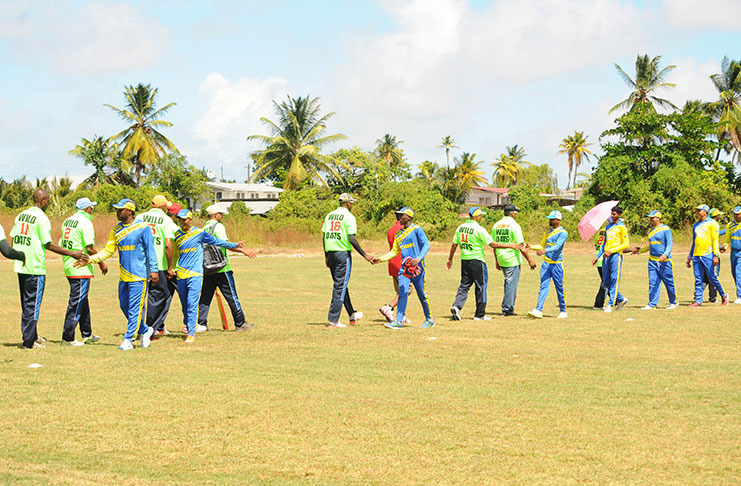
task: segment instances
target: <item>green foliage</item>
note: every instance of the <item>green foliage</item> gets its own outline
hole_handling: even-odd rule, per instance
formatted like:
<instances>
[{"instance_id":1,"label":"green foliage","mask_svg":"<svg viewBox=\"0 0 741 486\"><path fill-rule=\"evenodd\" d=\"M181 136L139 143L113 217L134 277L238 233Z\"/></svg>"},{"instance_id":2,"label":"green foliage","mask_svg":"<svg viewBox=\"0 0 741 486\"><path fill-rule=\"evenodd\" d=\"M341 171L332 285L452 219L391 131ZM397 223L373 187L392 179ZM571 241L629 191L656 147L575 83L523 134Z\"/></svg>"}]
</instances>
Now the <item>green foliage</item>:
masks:
<instances>
[{"instance_id":1,"label":"green foliage","mask_svg":"<svg viewBox=\"0 0 741 486\"><path fill-rule=\"evenodd\" d=\"M250 211L246 205L243 201L234 201L229 207L228 214L225 216L229 219L237 219L244 218L250 216Z\"/></svg>"},{"instance_id":2,"label":"green foliage","mask_svg":"<svg viewBox=\"0 0 741 486\"><path fill-rule=\"evenodd\" d=\"M523 212L533 212L546 206L545 199L540 194L540 190L534 185L522 183L524 184L517 184L511 188L509 193L511 201Z\"/></svg>"},{"instance_id":3,"label":"green foliage","mask_svg":"<svg viewBox=\"0 0 741 486\"><path fill-rule=\"evenodd\" d=\"M29 181L28 182L24 176L9 183L2 193L2 199L6 207L13 209L28 206L32 203L32 198L33 188Z\"/></svg>"},{"instance_id":4,"label":"green foliage","mask_svg":"<svg viewBox=\"0 0 741 486\"><path fill-rule=\"evenodd\" d=\"M209 180L203 170L197 169L187 161L185 156L178 154L169 154L154 166L145 180L146 186L158 186L163 190L175 195L177 199L182 200L189 199L194 202L202 203L211 200L212 192L205 183Z\"/></svg>"},{"instance_id":5,"label":"green foliage","mask_svg":"<svg viewBox=\"0 0 741 486\"><path fill-rule=\"evenodd\" d=\"M319 230L321 225L316 223L316 221L320 221L331 211L338 207L338 199L328 188L314 187L298 190L287 190L280 194L280 203L268 213L271 220L282 220L288 218L306 218L314 220Z\"/></svg>"},{"instance_id":6,"label":"green foliage","mask_svg":"<svg viewBox=\"0 0 741 486\"><path fill-rule=\"evenodd\" d=\"M521 168L518 181L515 187L519 185L527 185L534 186L538 191L548 193L555 192L555 179L552 168L547 164L542 164L538 165L532 165Z\"/></svg>"}]
</instances>

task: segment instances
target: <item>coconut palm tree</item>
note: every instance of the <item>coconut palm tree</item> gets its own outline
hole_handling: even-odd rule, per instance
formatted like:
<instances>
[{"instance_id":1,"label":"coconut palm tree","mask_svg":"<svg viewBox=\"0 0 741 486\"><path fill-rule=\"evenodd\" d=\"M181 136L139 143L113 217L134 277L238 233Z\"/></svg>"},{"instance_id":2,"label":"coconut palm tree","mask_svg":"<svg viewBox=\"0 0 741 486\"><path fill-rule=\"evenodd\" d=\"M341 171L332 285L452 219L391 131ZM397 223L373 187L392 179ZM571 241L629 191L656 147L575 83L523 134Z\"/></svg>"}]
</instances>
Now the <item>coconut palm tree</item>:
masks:
<instances>
[{"instance_id":1,"label":"coconut palm tree","mask_svg":"<svg viewBox=\"0 0 741 486\"><path fill-rule=\"evenodd\" d=\"M488 184L488 182L481 167L484 161L475 161L476 155L475 153L471 154L466 152L463 152L456 162L456 168L458 171L458 177L461 183L467 190L473 187L480 187Z\"/></svg>"},{"instance_id":2,"label":"coconut palm tree","mask_svg":"<svg viewBox=\"0 0 741 486\"><path fill-rule=\"evenodd\" d=\"M717 119L718 123L717 134L720 143L728 139L736 150L737 154L741 154L741 108L740 104L741 94L741 62L724 57L721 66L722 72L711 75L711 79L719 94L719 100L711 105L718 115Z\"/></svg>"},{"instance_id":3,"label":"coconut palm tree","mask_svg":"<svg viewBox=\"0 0 741 486\"><path fill-rule=\"evenodd\" d=\"M313 179L326 186L327 182L320 172L328 172L341 181L341 176L333 165L339 165L347 169L344 163L319 152L324 145L348 138L343 134L325 135L326 121L336 113L332 112L320 116L319 98L299 97L294 99L289 96L282 103L273 102L278 121L274 122L264 117L260 121L271 130L271 135L250 135L246 140L262 142L266 147L250 154L258 167L249 180L253 180L265 174L274 174L276 170L286 170L284 189L295 189L302 182L309 178Z\"/></svg>"},{"instance_id":4,"label":"coconut palm tree","mask_svg":"<svg viewBox=\"0 0 741 486\"><path fill-rule=\"evenodd\" d=\"M531 165L530 162L526 161L525 158L527 155L524 150L524 147L520 147L520 146L516 144L511 147L509 146L505 146L506 153L512 161L518 164L523 165Z\"/></svg>"},{"instance_id":5,"label":"coconut palm tree","mask_svg":"<svg viewBox=\"0 0 741 486\"><path fill-rule=\"evenodd\" d=\"M118 142L122 145L122 157L132 162L134 170L134 181L138 184L142 173L147 167L155 164L163 157L171 152L179 152L174 144L157 129L173 126L171 122L161 119L176 103L169 103L158 109L156 99L158 92L158 88L153 88L149 85L138 84L137 86L125 86L124 95L126 104L124 109L105 104L116 112L125 121L131 123L129 127L109 139Z\"/></svg>"},{"instance_id":6,"label":"coconut palm tree","mask_svg":"<svg viewBox=\"0 0 741 486\"><path fill-rule=\"evenodd\" d=\"M431 161L423 161L419 166L419 171L416 176L429 182L427 183L433 184L437 181L440 170L439 164Z\"/></svg>"},{"instance_id":7,"label":"coconut palm tree","mask_svg":"<svg viewBox=\"0 0 741 486\"><path fill-rule=\"evenodd\" d=\"M615 64L616 69L621 77L633 90L627 98L610 109L608 114L618 110L631 110L639 108L655 111L654 103L663 108L671 108L677 110L678 108L668 100L656 97L652 94L660 89L667 89L675 87L674 83L663 82L666 75L677 66L671 65L659 70L660 55L650 59L647 54L636 58L635 67L636 71L635 80L630 77L619 65Z\"/></svg>"},{"instance_id":8,"label":"coconut palm tree","mask_svg":"<svg viewBox=\"0 0 741 486\"><path fill-rule=\"evenodd\" d=\"M101 136L95 135L92 140L82 139L81 143L68 152L70 154L83 160L85 165L92 165L95 171L91 176L86 179L87 183L94 184L96 188L101 183L117 183L121 178L114 175L110 175L104 170L108 168L129 173L132 167L131 163L121 157L121 152L119 146L114 142Z\"/></svg>"},{"instance_id":9,"label":"coconut palm tree","mask_svg":"<svg viewBox=\"0 0 741 486\"><path fill-rule=\"evenodd\" d=\"M460 148L455 144L455 140L449 135L441 138L441 144L435 148L445 148L446 158L446 167L448 168L450 167L449 162L450 156L449 158L450 148Z\"/></svg>"},{"instance_id":10,"label":"coconut palm tree","mask_svg":"<svg viewBox=\"0 0 741 486\"><path fill-rule=\"evenodd\" d=\"M376 145L375 154L386 163L389 167L398 166L404 163L404 155L403 150L398 147L405 141L397 141L395 136L386 133L382 138L377 140Z\"/></svg>"},{"instance_id":11,"label":"coconut palm tree","mask_svg":"<svg viewBox=\"0 0 741 486\"><path fill-rule=\"evenodd\" d=\"M501 186L508 187L516 183L519 178L522 167L519 162L515 161L511 156L503 152L498 158L494 159L494 163L492 164L495 168L492 181L496 186L503 187ZM529 164L527 161L525 164Z\"/></svg>"},{"instance_id":12,"label":"coconut palm tree","mask_svg":"<svg viewBox=\"0 0 741 486\"><path fill-rule=\"evenodd\" d=\"M579 167L582 163L584 159L589 160L590 151L586 147L593 144L587 142L588 136L584 136L584 132L575 131L573 135L565 137L560 145L561 149L558 154L566 153L568 157L569 177L567 181L567 190L571 182L572 170L574 174L574 182L572 187L576 187L576 173Z\"/></svg>"}]
</instances>

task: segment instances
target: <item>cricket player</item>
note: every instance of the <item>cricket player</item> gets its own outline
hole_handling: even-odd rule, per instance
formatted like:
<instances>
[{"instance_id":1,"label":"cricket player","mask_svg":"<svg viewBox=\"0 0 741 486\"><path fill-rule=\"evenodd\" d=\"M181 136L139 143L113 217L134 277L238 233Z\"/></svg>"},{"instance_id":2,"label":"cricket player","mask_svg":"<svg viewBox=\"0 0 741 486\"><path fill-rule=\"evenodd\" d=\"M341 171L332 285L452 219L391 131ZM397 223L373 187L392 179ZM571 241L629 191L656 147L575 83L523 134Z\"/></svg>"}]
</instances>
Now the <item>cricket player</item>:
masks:
<instances>
[{"instance_id":1,"label":"cricket player","mask_svg":"<svg viewBox=\"0 0 741 486\"><path fill-rule=\"evenodd\" d=\"M730 245L731 250L730 259L731 271L736 287L736 298L733 304L741 304L741 206L736 206L733 210L733 220L726 225L725 242L720 251L725 253Z\"/></svg>"},{"instance_id":2,"label":"cricket player","mask_svg":"<svg viewBox=\"0 0 741 486\"><path fill-rule=\"evenodd\" d=\"M146 319L147 325L154 328L154 338L168 334L165 323L176 287L173 279L168 278L168 270L171 270L173 251L172 240L175 232L179 229L167 213L167 209L173 205L164 195L159 194L154 196L151 202L152 207L149 211L138 214L135 221L145 223L151 230L157 260L158 284L149 286Z\"/></svg>"},{"instance_id":3,"label":"cricket player","mask_svg":"<svg viewBox=\"0 0 741 486\"><path fill-rule=\"evenodd\" d=\"M141 348L149 348L154 329L145 323L145 306L147 301L148 281L157 286L159 279L157 261L151 229L144 223L135 220L136 205L133 200L125 198L112 205L116 210L119 222L111 231L105 248L89 258L91 263L99 263L109 258L118 250L120 267L119 296L120 309L127 320L127 328L121 344L118 349L124 351L133 349L133 339L139 334ZM79 261L74 266L81 266Z\"/></svg>"},{"instance_id":4,"label":"cricket player","mask_svg":"<svg viewBox=\"0 0 741 486\"><path fill-rule=\"evenodd\" d=\"M604 308L604 312L612 312L613 305L619 311L629 300L623 297L619 289L623 259L622 252L629 248L629 238L626 226L621 218L623 210L620 206L614 206L611 211L611 215L605 228L605 239L603 245L593 260L592 265L596 265L599 258L603 256L603 280L609 300L608 303Z\"/></svg>"},{"instance_id":5,"label":"cricket player","mask_svg":"<svg viewBox=\"0 0 741 486\"><path fill-rule=\"evenodd\" d=\"M392 322L383 324L388 328L395 329L402 328L408 299L410 285L414 285L418 297L421 303L425 318L421 328L434 328L434 322L431 315L425 287L425 266L424 259L430 248L430 243L423 229L418 225L411 223L415 213L410 207L405 207L400 210L401 215L400 219L403 229L399 231L395 237L392 249L386 254L379 258L373 259L373 264L388 261L400 253L402 257L402 266L399 272L399 297L396 320Z\"/></svg>"},{"instance_id":6,"label":"cricket player","mask_svg":"<svg viewBox=\"0 0 741 486\"><path fill-rule=\"evenodd\" d=\"M328 314L328 327L335 328L343 328L348 327L339 321L343 305L348 313L350 325L354 324L363 317L363 313L355 310L351 302L348 287L352 265L351 251L352 247L371 264L375 258L365 253L356 238L357 228L356 218L352 215L351 210L356 200L351 194L344 193L339 196L339 207L326 215L322 228L323 236L323 246L325 254L325 264L330 270L333 280L333 289L332 298Z\"/></svg>"},{"instance_id":7,"label":"cricket player","mask_svg":"<svg viewBox=\"0 0 741 486\"><path fill-rule=\"evenodd\" d=\"M498 243L493 241L492 236L479 223L486 213L479 207L471 207L469 211L469 218L456 229L446 265L447 270L451 269L455 252L460 245L461 251L461 281L451 311L454 320L461 320L461 311L467 299L470 287L475 284L476 309L474 315L474 320L488 320L492 318L486 315L488 276L488 269L486 264L485 247L489 246L495 249L504 248L521 249L523 245Z\"/></svg>"},{"instance_id":8,"label":"cricket player","mask_svg":"<svg viewBox=\"0 0 741 486\"><path fill-rule=\"evenodd\" d=\"M647 214L652 228L648 235L649 243L643 247L635 247L632 252L635 255L649 251L648 271L649 279L649 303L641 310L655 310L659 301L660 291L662 281L666 289L670 304L666 309L676 309L679 305L676 296L674 283L672 253L673 241L671 229L665 224L661 223L662 213L657 210L652 210Z\"/></svg>"},{"instance_id":9,"label":"cricket player","mask_svg":"<svg viewBox=\"0 0 741 486\"><path fill-rule=\"evenodd\" d=\"M562 214L558 209L550 212L547 217L551 229L544 234L541 243L541 249L537 250L536 254L545 258L541 266L540 286L536 308L527 313L529 317L542 319L544 305L549 292L550 282L552 280L557 293L560 312L556 318L562 319L567 317L563 283L563 275L564 277L562 251L568 236L566 230L561 227Z\"/></svg>"},{"instance_id":10,"label":"cricket player","mask_svg":"<svg viewBox=\"0 0 741 486\"><path fill-rule=\"evenodd\" d=\"M174 240L178 255L178 259L175 274L177 281L178 293L181 301L184 318L184 324L187 329L186 343L195 343L195 332L198 319L199 300L201 294L203 279L203 243L213 245L239 252L250 258L256 258L255 252L244 248L244 242L233 243L219 239L204 231L192 225L193 213L187 209L183 209L176 215L181 228L174 234ZM170 269L168 273L173 273Z\"/></svg>"},{"instance_id":11,"label":"cricket player","mask_svg":"<svg viewBox=\"0 0 741 486\"><path fill-rule=\"evenodd\" d=\"M728 296L724 291L713 268L719 263L719 246L718 227L717 223L709 218L710 209L707 205L703 204L696 207L698 221L693 226L693 238L686 264L687 268L694 267L695 285L695 301L688 306L692 308L696 308L702 305L704 289L703 278L707 277L712 284L717 288L721 295L723 307L728 305Z\"/></svg>"},{"instance_id":12,"label":"cricket player","mask_svg":"<svg viewBox=\"0 0 741 486\"><path fill-rule=\"evenodd\" d=\"M726 233L726 228L721 229L719 219L724 213L716 208L711 208L707 218L716 223L718 230L719 244L723 240ZM703 280L703 285L707 285L708 291L708 301L711 303L716 303L717 299L717 288L712 284L707 276ZM720 275L721 261L719 257L718 264L713 266L714 273L719 278Z\"/></svg>"},{"instance_id":13,"label":"cricket player","mask_svg":"<svg viewBox=\"0 0 741 486\"><path fill-rule=\"evenodd\" d=\"M502 316L515 316L515 306L516 296L521 270L523 255L527 260L531 270L535 269L537 265L530 256L527 250L495 249L497 270L501 270L504 276L504 292L501 306L502 310ZM504 217L495 223L492 229L492 237L495 242L506 244L516 244L520 245L524 243L524 239L521 226L515 221L520 211L514 204L508 204L503 209Z\"/></svg>"},{"instance_id":14,"label":"cricket player","mask_svg":"<svg viewBox=\"0 0 741 486\"><path fill-rule=\"evenodd\" d=\"M395 294L394 298L387 304L379 308L379 312L386 318L387 322L392 322L395 318L394 310L398 303L398 276L401 265L401 255L398 255L387 262L388 268L388 274L392 278ZM390 250L393 246L393 243L395 236L402 227L399 221L402 214L395 210L396 221L387 232L387 240ZM407 318L404 324L412 324Z\"/></svg>"},{"instance_id":15,"label":"cricket player","mask_svg":"<svg viewBox=\"0 0 741 486\"><path fill-rule=\"evenodd\" d=\"M20 213L16 218L10 234L12 238L14 249L24 253L25 259L21 260L17 259L13 267L18 276L22 311L21 320L21 327L23 339L23 348L28 349L44 347L45 338L39 338L37 331L37 325L45 287L46 268L45 259L47 249L53 252L64 256L68 256L86 263L88 256L79 251L74 251L62 248L51 242L51 224L45 213L50 201L49 193L42 189L37 189L32 195L33 205L28 209Z\"/></svg>"},{"instance_id":16,"label":"cricket player","mask_svg":"<svg viewBox=\"0 0 741 486\"><path fill-rule=\"evenodd\" d=\"M593 309L596 310L603 310L606 292L603 279L603 256L600 256L597 260L596 265L600 279L598 293L596 294ZM605 234L604 228L601 228L598 232L595 241L595 256L598 255L604 242Z\"/></svg>"},{"instance_id":17,"label":"cricket player","mask_svg":"<svg viewBox=\"0 0 741 486\"><path fill-rule=\"evenodd\" d=\"M196 332L208 331L207 322L210 307L216 288L220 290L230 308L236 331L244 331L254 328L254 323L247 323L237 293L236 286L226 249L222 249L226 258L226 266L217 273L204 275L202 289L199 302L198 321ZM206 208L210 219L204 224L203 231L223 241L229 241L225 226L221 221L226 210L218 204L213 204Z\"/></svg>"},{"instance_id":18,"label":"cricket player","mask_svg":"<svg viewBox=\"0 0 741 486\"><path fill-rule=\"evenodd\" d=\"M64 272L70 287L70 290L62 337L62 344L76 347L100 341L99 337L92 333L90 309L88 298L91 282L94 275L92 264L79 267L74 267L75 259L64 255L63 260ZM62 235L58 244L63 248L74 251L80 251L90 255L98 253L94 246L95 240L95 232L92 220L92 213L97 203L86 197L78 199L75 204L76 212L62 223ZM75 330L79 322L82 341L75 340ZM99 262L99 266L103 275L107 274L108 268L104 262Z\"/></svg>"}]
</instances>

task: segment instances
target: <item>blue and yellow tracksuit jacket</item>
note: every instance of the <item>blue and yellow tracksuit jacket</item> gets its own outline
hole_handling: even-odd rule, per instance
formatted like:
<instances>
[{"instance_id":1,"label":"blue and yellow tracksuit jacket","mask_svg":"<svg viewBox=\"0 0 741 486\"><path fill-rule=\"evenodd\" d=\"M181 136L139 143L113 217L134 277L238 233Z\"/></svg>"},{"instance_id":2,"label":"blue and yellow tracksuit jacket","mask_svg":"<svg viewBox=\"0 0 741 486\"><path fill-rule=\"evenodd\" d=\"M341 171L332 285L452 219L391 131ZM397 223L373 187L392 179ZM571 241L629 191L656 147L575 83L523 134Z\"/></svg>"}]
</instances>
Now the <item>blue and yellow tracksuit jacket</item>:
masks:
<instances>
[{"instance_id":1,"label":"blue and yellow tracksuit jacket","mask_svg":"<svg viewBox=\"0 0 741 486\"><path fill-rule=\"evenodd\" d=\"M127 225L119 223L111 230L106 246L100 251L90 257L90 263L99 263L112 256L115 251L119 252L120 270L120 279L124 282L133 282L146 281L150 273L158 271L157 260L151 230L146 224L139 222L134 222Z\"/></svg>"},{"instance_id":2,"label":"blue and yellow tracksuit jacket","mask_svg":"<svg viewBox=\"0 0 741 486\"><path fill-rule=\"evenodd\" d=\"M730 246L731 252L730 258L731 262L731 272L736 284L736 298L741 300L741 223L737 223L736 221L731 221L726 227L725 242Z\"/></svg>"},{"instance_id":3,"label":"blue and yellow tracksuit jacket","mask_svg":"<svg viewBox=\"0 0 741 486\"><path fill-rule=\"evenodd\" d=\"M648 272L649 278L649 307L656 307L659 301L661 284L663 281L667 291L668 297L671 304L676 304L676 294L673 277L673 265L672 260L673 238L671 229L665 224L660 224L649 232L648 236L649 244L640 249L640 253L649 252ZM660 262L662 255L666 256L666 261Z\"/></svg>"},{"instance_id":4,"label":"blue and yellow tracksuit jacket","mask_svg":"<svg viewBox=\"0 0 741 486\"><path fill-rule=\"evenodd\" d=\"M563 286L563 258L562 253L564 245L568 237L568 233L562 227L558 227L546 232L542 238L541 245L545 251L543 264L541 266L541 279L540 286L536 308L542 312L549 290L550 284L550 280L553 280L557 294L560 312L566 312L566 307Z\"/></svg>"},{"instance_id":5,"label":"blue and yellow tracksuit jacket","mask_svg":"<svg viewBox=\"0 0 741 486\"><path fill-rule=\"evenodd\" d=\"M611 252L611 256L603 258L603 284L609 297L609 306L625 300L619 290L622 264L622 252L630 246L629 237L625 223L621 219L616 222L610 220L606 226L605 231L605 240L600 250L598 251L597 258L601 257L605 251Z\"/></svg>"},{"instance_id":6,"label":"blue and yellow tracksuit jacket","mask_svg":"<svg viewBox=\"0 0 741 486\"><path fill-rule=\"evenodd\" d=\"M649 250L649 261L658 261L662 255L666 255L667 261L672 258L673 239L671 229L665 224L661 224L648 233L649 245L641 248L640 253L644 253Z\"/></svg>"}]
</instances>

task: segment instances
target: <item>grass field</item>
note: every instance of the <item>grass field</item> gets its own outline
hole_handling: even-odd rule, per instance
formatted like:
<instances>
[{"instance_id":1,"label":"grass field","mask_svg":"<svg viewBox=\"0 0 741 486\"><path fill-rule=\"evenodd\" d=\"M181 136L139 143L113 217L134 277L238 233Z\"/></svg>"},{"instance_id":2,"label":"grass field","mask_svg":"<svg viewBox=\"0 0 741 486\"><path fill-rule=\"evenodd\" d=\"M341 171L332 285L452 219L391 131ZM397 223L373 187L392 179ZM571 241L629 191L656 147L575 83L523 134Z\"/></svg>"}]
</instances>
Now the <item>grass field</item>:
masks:
<instances>
[{"instance_id":1,"label":"grass field","mask_svg":"<svg viewBox=\"0 0 741 486\"><path fill-rule=\"evenodd\" d=\"M523 317L536 304L538 272L522 271L516 317L472 322L473 292L460 323L447 318L459 279L459 261L451 272L445 272L443 254L428 257L428 287L436 328L423 331L419 302L412 296L408 313L415 327L394 331L384 328L377 308L393 297L385 266L372 267L356 256L350 288L355 305L367 316L354 328L330 329L324 327L332 282L320 256L234 259L238 289L249 320L256 322L255 330L244 334L215 330L199 336L193 347L182 344L180 309L173 309L167 327L176 332L141 350L117 351L125 325L117 303L117 265L107 277L94 278L91 300L94 332L102 337L102 344L70 349L59 345L68 288L58 260L51 262L39 329L50 341L45 349L21 351L17 281L8 261L0 261L0 430L0 483L44 485L295 484L738 484L741 473L741 306L708 305L698 310L687 309L692 290L691 272L682 266L675 269L681 309L641 312L647 300L646 258L626 257L622 291L631 300L624 310L608 314L591 310L598 277L586 254L566 257L566 287L569 319L556 321L555 293L551 291L542 322ZM491 268L489 312L495 315L502 295L501 276ZM721 282L731 289L726 258Z\"/></svg>"}]
</instances>

